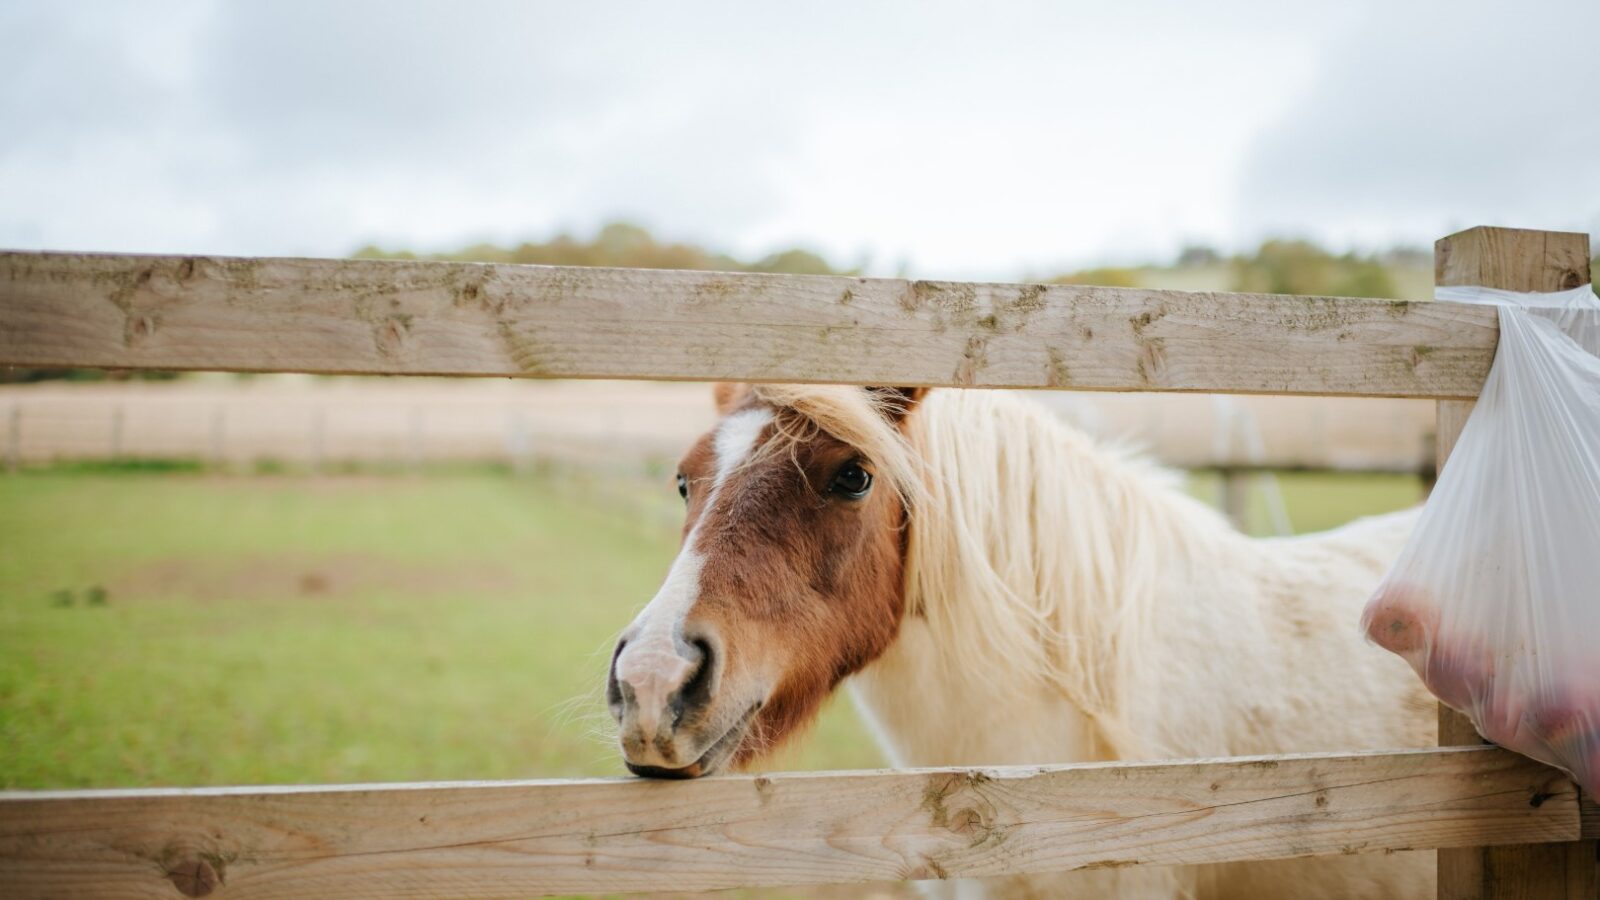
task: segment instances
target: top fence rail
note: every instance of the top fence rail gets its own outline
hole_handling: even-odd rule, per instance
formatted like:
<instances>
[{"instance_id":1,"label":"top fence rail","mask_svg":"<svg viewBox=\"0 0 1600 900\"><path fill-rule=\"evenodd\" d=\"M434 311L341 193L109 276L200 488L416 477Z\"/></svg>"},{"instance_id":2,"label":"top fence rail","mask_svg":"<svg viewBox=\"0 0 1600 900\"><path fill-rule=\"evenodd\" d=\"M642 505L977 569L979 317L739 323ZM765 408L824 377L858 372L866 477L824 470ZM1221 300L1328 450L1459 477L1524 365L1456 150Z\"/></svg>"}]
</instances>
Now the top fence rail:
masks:
<instances>
[{"instance_id":1,"label":"top fence rail","mask_svg":"<svg viewBox=\"0 0 1600 900\"><path fill-rule=\"evenodd\" d=\"M840 277L397 261L0 252L0 366L361 374L770 381L1135 391L1184 391L1446 398L1476 397L1492 361L1498 331L1494 309L1466 305L1344 298Z\"/></svg>"}]
</instances>

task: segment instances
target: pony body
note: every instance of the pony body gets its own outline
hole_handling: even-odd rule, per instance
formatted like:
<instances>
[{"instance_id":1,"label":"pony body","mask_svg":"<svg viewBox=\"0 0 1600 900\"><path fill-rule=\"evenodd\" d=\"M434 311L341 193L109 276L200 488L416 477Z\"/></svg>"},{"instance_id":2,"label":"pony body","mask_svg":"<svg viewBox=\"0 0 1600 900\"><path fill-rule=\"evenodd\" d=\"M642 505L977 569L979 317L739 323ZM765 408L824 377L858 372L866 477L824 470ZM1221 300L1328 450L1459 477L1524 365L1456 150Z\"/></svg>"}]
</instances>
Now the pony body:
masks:
<instances>
[{"instance_id":1,"label":"pony body","mask_svg":"<svg viewBox=\"0 0 1600 900\"><path fill-rule=\"evenodd\" d=\"M924 466L925 491L909 518L906 611L898 636L883 655L851 680L853 698L895 766L1035 764L1098 760L1207 757L1434 745L1434 702L1397 657L1363 643L1356 625L1363 604L1408 535L1415 514L1376 516L1321 535L1260 540L1241 535L1218 513L1181 492L1175 479L1133 456L1102 446L1020 397L993 392L947 391L929 394L910 421L906 437ZM991 893L1008 896L1383 897L1432 896L1433 854L1417 853L1179 869L1123 870L1013 879L990 884ZM954 884L934 891L955 897L978 889Z\"/></svg>"}]
</instances>

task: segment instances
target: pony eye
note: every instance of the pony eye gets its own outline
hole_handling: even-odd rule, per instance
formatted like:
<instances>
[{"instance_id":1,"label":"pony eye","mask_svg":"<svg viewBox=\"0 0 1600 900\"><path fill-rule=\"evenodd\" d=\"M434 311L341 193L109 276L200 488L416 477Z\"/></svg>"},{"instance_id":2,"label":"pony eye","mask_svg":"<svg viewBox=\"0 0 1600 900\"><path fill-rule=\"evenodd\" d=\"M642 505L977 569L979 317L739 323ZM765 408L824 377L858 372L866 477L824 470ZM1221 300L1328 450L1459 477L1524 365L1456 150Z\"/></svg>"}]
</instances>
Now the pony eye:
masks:
<instances>
[{"instance_id":1,"label":"pony eye","mask_svg":"<svg viewBox=\"0 0 1600 900\"><path fill-rule=\"evenodd\" d=\"M688 485L686 477L680 472L676 477L677 486L680 497L686 501L688 497Z\"/></svg>"},{"instance_id":2,"label":"pony eye","mask_svg":"<svg viewBox=\"0 0 1600 900\"><path fill-rule=\"evenodd\" d=\"M853 499L859 499L865 496L870 489L872 482L872 475L856 463L852 462L843 467L834 477L831 487L832 492Z\"/></svg>"}]
</instances>

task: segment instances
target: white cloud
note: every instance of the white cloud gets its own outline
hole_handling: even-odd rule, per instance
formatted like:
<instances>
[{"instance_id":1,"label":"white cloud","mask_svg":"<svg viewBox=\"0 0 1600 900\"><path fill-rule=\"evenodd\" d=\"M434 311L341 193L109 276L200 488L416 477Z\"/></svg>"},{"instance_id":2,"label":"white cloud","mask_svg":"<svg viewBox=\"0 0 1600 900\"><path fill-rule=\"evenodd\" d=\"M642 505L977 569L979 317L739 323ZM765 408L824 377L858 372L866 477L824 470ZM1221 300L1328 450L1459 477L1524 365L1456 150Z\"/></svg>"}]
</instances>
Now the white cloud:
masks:
<instances>
[{"instance_id":1,"label":"white cloud","mask_svg":"<svg viewBox=\"0 0 1600 900\"><path fill-rule=\"evenodd\" d=\"M1395 241L1426 242L1462 226L1489 224L1555 229L1600 229L1600 116L1595 116L1596 90L1600 88L1600 3L1589 0L1518 4L1471 1L1396 4L1360 22L1326 51L1314 85L1259 139L1247 157L1242 193L1242 233L1287 230L1370 246Z\"/></svg>"},{"instance_id":2,"label":"white cloud","mask_svg":"<svg viewBox=\"0 0 1600 900\"><path fill-rule=\"evenodd\" d=\"M16 0L0 8L0 120L21 124L0 135L0 246L186 252L342 254L367 241L432 250L483 239L514 241L631 217L666 234L753 254L798 242L885 272L906 261L917 273L1005 277L1089 262L1164 257L1189 239L1240 245L1279 228L1344 241L1425 240L1455 225L1500 215L1530 225L1578 224L1596 213L1591 105L1573 107L1577 80L1593 85L1592 0L1568 0L1557 30L1546 15L1491 30L1453 4L1298 6L1253 2L1072 4L1011 0L986 4L829 2L782 7L724 2L563 4L484 0L457 2L252 3L192 0L97 6ZM1485 105L1522 135L1541 122L1574 129L1568 146L1485 135Z\"/></svg>"}]
</instances>

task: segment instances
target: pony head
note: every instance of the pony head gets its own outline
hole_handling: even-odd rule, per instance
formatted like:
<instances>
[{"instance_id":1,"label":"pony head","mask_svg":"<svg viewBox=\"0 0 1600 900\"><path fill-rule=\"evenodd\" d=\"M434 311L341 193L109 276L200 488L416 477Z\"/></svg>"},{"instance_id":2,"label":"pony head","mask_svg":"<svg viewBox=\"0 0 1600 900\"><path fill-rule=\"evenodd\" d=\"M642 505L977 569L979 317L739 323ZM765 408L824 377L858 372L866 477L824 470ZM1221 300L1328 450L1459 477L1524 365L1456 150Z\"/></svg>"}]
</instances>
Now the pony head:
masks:
<instances>
[{"instance_id":1,"label":"pony head","mask_svg":"<svg viewBox=\"0 0 1600 900\"><path fill-rule=\"evenodd\" d=\"M922 389L722 385L714 390L720 421L682 457L676 481L687 508L681 548L658 593L621 634L612 658L606 693L626 765L635 774L658 777L695 777L744 764L777 747L811 719L834 686L882 654L897 634L905 604L903 577L909 504L922 485L903 429L921 397Z\"/></svg>"}]
</instances>

